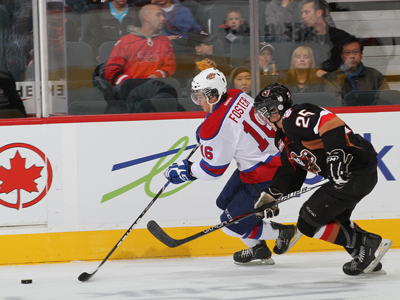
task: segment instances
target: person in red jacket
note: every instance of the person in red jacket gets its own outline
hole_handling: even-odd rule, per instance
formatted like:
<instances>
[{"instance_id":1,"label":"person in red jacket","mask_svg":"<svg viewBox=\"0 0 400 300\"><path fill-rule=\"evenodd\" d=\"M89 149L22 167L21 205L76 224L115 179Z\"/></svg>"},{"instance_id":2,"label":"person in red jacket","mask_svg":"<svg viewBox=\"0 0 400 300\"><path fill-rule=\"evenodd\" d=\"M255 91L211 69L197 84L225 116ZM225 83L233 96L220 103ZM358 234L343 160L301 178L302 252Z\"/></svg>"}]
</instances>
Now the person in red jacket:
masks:
<instances>
[{"instance_id":1,"label":"person in red jacket","mask_svg":"<svg viewBox=\"0 0 400 300\"><path fill-rule=\"evenodd\" d=\"M160 8L154 4L150 4L142 7L139 12L139 17L142 24L142 28L136 27L132 28L130 34L122 37L115 45L110 55L110 57L105 67L105 78L114 86L120 86L126 79L135 78L163 78L172 76L175 71L175 57L172 47L168 38L160 34L162 28L164 23L164 16Z\"/></svg>"}]
</instances>

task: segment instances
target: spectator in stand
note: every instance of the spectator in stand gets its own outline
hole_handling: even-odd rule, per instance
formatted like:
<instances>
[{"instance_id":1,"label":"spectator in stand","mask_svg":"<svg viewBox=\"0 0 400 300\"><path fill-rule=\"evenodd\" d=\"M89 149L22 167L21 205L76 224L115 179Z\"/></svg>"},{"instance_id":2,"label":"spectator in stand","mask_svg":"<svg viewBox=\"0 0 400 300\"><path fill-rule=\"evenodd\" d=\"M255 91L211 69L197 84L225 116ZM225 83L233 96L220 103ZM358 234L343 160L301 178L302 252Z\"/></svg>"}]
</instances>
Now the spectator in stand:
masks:
<instances>
[{"instance_id":1,"label":"spectator in stand","mask_svg":"<svg viewBox=\"0 0 400 300\"><path fill-rule=\"evenodd\" d=\"M315 73L315 63L313 51L310 47L300 46L293 51L289 70L277 81L286 86L293 93L303 93L326 92L334 93L339 105L340 101L340 96L338 90L329 82L322 78L317 77Z\"/></svg>"},{"instance_id":2,"label":"spectator in stand","mask_svg":"<svg viewBox=\"0 0 400 300\"><path fill-rule=\"evenodd\" d=\"M0 114L2 110L17 109L20 113L20 117L27 117L24 105L19 94L16 89L16 84L12 73L3 69L0 69ZM11 112L9 116L2 116L5 117L12 117Z\"/></svg>"},{"instance_id":3,"label":"spectator in stand","mask_svg":"<svg viewBox=\"0 0 400 300\"><path fill-rule=\"evenodd\" d=\"M274 48L271 44L265 42L261 42L259 45L259 74L262 75L274 75L278 74L276 69L276 65L274 60L273 59L273 53L275 49ZM249 61L244 64L245 68L251 69L251 62Z\"/></svg>"},{"instance_id":4,"label":"spectator in stand","mask_svg":"<svg viewBox=\"0 0 400 300\"><path fill-rule=\"evenodd\" d=\"M302 14L302 6L306 0L271 0L266 6L265 13L266 29L266 36L275 37L284 37L288 41L299 41L299 33L300 29L303 25ZM335 27L334 23L330 15L326 2L324 0L326 8L326 13L325 20L331 27Z\"/></svg>"},{"instance_id":5,"label":"spectator in stand","mask_svg":"<svg viewBox=\"0 0 400 300\"><path fill-rule=\"evenodd\" d=\"M141 78L160 78L169 77L173 75L175 71L175 56L169 39L165 36L160 34L164 21L164 16L161 10L157 5L149 4L142 7L139 12L139 18L143 27L134 27L128 35L122 37L115 45L106 64L104 71L105 78L112 84L115 96L115 100L129 101L126 99L121 99L120 94L120 89L123 82L128 79ZM145 81L140 81L140 88L137 88L136 98L148 99L154 96L154 88L155 86L151 80ZM128 102L128 111L122 110L111 110L111 112L133 112L134 105ZM130 102L134 102L135 99L131 99ZM147 85L150 88L146 89Z\"/></svg>"},{"instance_id":6,"label":"spectator in stand","mask_svg":"<svg viewBox=\"0 0 400 300\"><path fill-rule=\"evenodd\" d=\"M123 36L129 33L130 29L137 25L137 14L134 7L127 4L127 0L112 0L99 5L91 14L88 26L84 34L84 41L90 45L92 49L95 58L98 60L98 51L101 44L107 41L117 41Z\"/></svg>"},{"instance_id":7,"label":"spectator in stand","mask_svg":"<svg viewBox=\"0 0 400 300\"><path fill-rule=\"evenodd\" d=\"M326 13L326 6L323 0L306 0L303 5L302 10L302 18L307 29L301 33L301 42L309 42L314 51L316 65L319 69L316 76L320 77L328 72L332 72L339 68L341 60L341 51L342 41L349 36L349 33L335 27L329 26L325 19Z\"/></svg>"},{"instance_id":8,"label":"spectator in stand","mask_svg":"<svg viewBox=\"0 0 400 300\"><path fill-rule=\"evenodd\" d=\"M59 80L65 78L64 64L65 60L65 42L78 42L79 38L76 26L74 22L67 18L64 18L65 7L63 2L59 1L54 1L52 2L47 2L47 29L48 41L49 65L49 78L52 80ZM32 55L33 59L34 55Z\"/></svg>"},{"instance_id":9,"label":"spectator in stand","mask_svg":"<svg viewBox=\"0 0 400 300\"><path fill-rule=\"evenodd\" d=\"M229 86L232 88L238 89L249 95L251 95L251 75L250 70L245 67L241 66L232 70L229 81Z\"/></svg>"},{"instance_id":10,"label":"spectator in stand","mask_svg":"<svg viewBox=\"0 0 400 300\"><path fill-rule=\"evenodd\" d=\"M134 27L130 34L123 37L117 42L112 51L109 59L105 67L105 78L114 86L122 84L123 81L129 78L152 78L169 77L173 75L175 71L175 57L169 39L160 33L164 22L164 16L160 8L152 4L143 6L140 10L139 15L142 27Z\"/></svg>"},{"instance_id":11,"label":"spectator in stand","mask_svg":"<svg viewBox=\"0 0 400 300\"><path fill-rule=\"evenodd\" d=\"M289 41L294 41L295 37L295 32L303 25L302 18L302 7L305 0L271 0L266 6L265 13L266 29L266 36L277 37L283 37Z\"/></svg>"},{"instance_id":12,"label":"spectator in stand","mask_svg":"<svg viewBox=\"0 0 400 300\"><path fill-rule=\"evenodd\" d=\"M167 0L156 0L155 2L162 10L164 14L165 19L163 28L161 33L166 36L171 40L182 38L186 39L194 32L201 32L202 30L188 8L182 5L179 1Z\"/></svg>"},{"instance_id":13,"label":"spectator in stand","mask_svg":"<svg viewBox=\"0 0 400 300\"><path fill-rule=\"evenodd\" d=\"M244 36L249 36L250 32L247 24L244 19L242 10L238 7L233 7L228 9L225 20L225 23L219 26L219 32L218 34L221 40L223 41L225 53L230 54L231 43L239 37Z\"/></svg>"},{"instance_id":14,"label":"spectator in stand","mask_svg":"<svg viewBox=\"0 0 400 300\"><path fill-rule=\"evenodd\" d=\"M374 68L364 66L362 62L363 52L363 46L360 41L355 36L351 35L344 40L341 55L342 62L339 69L324 76L328 80L334 84L340 92L341 100L341 105L344 105L344 98L349 92L354 91L379 90L388 90L389 87L385 79L384 75Z\"/></svg>"},{"instance_id":15,"label":"spectator in stand","mask_svg":"<svg viewBox=\"0 0 400 300\"><path fill-rule=\"evenodd\" d=\"M76 25L73 21L64 18L65 8L63 2L59 1L54 1L50 2L47 2L47 12L48 34L48 39L56 48L60 48L64 49L64 42L77 42L79 39Z\"/></svg>"},{"instance_id":16,"label":"spectator in stand","mask_svg":"<svg viewBox=\"0 0 400 300\"><path fill-rule=\"evenodd\" d=\"M204 70L212 67L217 68L226 76L231 72L231 66L227 65L223 57L213 55L213 44L218 38L214 35L209 35L203 31L199 33L194 33L190 36L188 40L188 44L190 52L189 54L181 55L175 59L177 60L176 68L176 77L183 77L186 79L190 79L194 77L199 73Z\"/></svg>"}]
</instances>

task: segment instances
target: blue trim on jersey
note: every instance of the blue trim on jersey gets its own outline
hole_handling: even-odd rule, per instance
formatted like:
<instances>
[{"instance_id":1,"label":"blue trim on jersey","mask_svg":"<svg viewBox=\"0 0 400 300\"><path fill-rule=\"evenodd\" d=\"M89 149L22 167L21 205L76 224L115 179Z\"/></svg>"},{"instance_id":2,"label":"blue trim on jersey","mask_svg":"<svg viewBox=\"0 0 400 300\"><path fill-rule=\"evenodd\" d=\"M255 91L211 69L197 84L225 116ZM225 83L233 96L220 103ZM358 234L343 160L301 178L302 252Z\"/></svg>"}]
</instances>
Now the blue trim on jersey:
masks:
<instances>
[{"instance_id":1,"label":"blue trim on jersey","mask_svg":"<svg viewBox=\"0 0 400 300\"><path fill-rule=\"evenodd\" d=\"M239 92L233 100L232 102L226 110L225 114L221 120L218 129L214 135L212 137L208 138L202 138L200 134L200 138L203 140L210 140L217 136L226 117L231 108L237 99L243 92ZM226 103L227 100L223 102L218 102L215 107L213 111L214 115L218 109L222 104ZM210 115L209 113L206 117L206 120ZM229 98L229 93L228 95L228 100Z\"/></svg>"},{"instance_id":2,"label":"blue trim on jersey","mask_svg":"<svg viewBox=\"0 0 400 300\"><path fill-rule=\"evenodd\" d=\"M241 171L243 173L247 173L253 171L259 167L264 164L264 162L260 162L258 163L252 167L248 169Z\"/></svg>"},{"instance_id":3,"label":"blue trim on jersey","mask_svg":"<svg viewBox=\"0 0 400 300\"><path fill-rule=\"evenodd\" d=\"M227 164L223 166L213 166L208 163L202 159L200 162L200 166L203 171L207 174L213 177L218 177L222 176L222 175L228 167L230 163ZM209 169L216 170L225 170L220 174L216 174L209 170Z\"/></svg>"}]
</instances>

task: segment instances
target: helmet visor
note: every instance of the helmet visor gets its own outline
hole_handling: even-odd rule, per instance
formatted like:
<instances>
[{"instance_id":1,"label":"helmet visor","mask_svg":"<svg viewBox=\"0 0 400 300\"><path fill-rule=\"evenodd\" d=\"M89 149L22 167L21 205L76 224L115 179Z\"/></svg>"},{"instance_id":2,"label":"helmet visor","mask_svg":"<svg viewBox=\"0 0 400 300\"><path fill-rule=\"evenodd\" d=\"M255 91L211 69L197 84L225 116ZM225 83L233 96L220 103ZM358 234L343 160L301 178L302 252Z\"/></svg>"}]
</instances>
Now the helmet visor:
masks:
<instances>
[{"instance_id":1,"label":"helmet visor","mask_svg":"<svg viewBox=\"0 0 400 300\"><path fill-rule=\"evenodd\" d=\"M190 95L193 102L197 105L201 105L201 103L206 103L208 98L207 97L205 91L206 90L191 90L191 91Z\"/></svg>"},{"instance_id":2,"label":"helmet visor","mask_svg":"<svg viewBox=\"0 0 400 300\"><path fill-rule=\"evenodd\" d=\"M272 107L270 108L266 106L264 106L254 110L254 114L256 119L261 125L265 125L269 122L273 122L270 119L271 116L279 113L278 109L276 107Z\"/></svg>"}]
</instances>

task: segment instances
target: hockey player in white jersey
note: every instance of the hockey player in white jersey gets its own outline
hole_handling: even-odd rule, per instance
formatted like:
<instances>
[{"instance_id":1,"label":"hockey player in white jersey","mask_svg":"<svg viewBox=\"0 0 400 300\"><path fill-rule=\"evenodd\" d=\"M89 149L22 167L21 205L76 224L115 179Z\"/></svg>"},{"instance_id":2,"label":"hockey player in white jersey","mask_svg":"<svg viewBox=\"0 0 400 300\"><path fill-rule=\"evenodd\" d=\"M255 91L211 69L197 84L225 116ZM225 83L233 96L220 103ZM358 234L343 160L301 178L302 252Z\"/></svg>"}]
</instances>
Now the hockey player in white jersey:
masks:
<instances>
[{"instance_id":1,"label":"hockey player in white jersey","mask_svg":"<svg viewBox=\"0 0 400 300\"><path fill-rule=\"evenodd\" d=\"M201 161L192 162L185 160L180 164L173 164L165 172L166 178L175 184L198 179L213 180L220 178L228 167L232 159L236 160L237 168L216 200L216 204L221 211L221 222L231 219L253 209L255 200L261 191L269 187L270 181L280 165L279 152L274 145L275 132L271 127L259 124L254 116L253 99L242 91L237 89L227 90L227 84L226 79L222 72L214 68L209 68L198 74L192 81L191 97L194 102L202 107L208 114L197 131L197 138L200 145L202 157ZM275 264L271 257L271 252L266 244L265 240L276 240L274 250L275 254L282 254L286 252L295 240L296 226L258 220L255 215L222 229L228 235L240 238L248 248L235 253L233 259L236 264ZM279 215L279 209L276 205L268 211L267 216L271 217Z\"/></svg>"}]
</instances>

